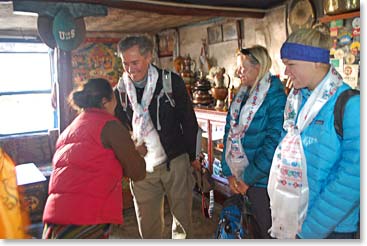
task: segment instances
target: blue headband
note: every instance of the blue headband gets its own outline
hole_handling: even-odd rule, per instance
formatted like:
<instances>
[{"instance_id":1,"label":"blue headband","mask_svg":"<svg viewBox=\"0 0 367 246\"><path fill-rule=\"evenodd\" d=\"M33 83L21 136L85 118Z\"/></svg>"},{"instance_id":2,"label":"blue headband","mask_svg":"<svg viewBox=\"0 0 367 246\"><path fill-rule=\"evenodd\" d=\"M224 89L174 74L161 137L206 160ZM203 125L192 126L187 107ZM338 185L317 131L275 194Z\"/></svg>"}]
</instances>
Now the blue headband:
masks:
<instances>
[{"instance_id":1,"label":"blue headband","mask_svg":"<svg viewBox=\"0 0 367 246\"><path fill-rule=\"evenodd\" d=\"M299 60L313 62L317 62L329 64L329 60L330 52L328 49L319 48L317 47L294 43L285 42L282 46L281 51L281 59L286 58L284 59L295 60Z\"/></svg>"}]
</instances>

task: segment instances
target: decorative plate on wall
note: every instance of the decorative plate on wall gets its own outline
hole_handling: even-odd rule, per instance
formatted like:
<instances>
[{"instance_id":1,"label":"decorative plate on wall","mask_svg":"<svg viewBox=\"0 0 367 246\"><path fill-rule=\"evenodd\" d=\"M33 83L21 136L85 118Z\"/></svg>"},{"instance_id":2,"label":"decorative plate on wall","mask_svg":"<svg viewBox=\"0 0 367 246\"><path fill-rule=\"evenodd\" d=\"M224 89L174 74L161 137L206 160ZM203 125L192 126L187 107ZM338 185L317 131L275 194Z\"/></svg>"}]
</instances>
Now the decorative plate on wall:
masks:
<instances>
[{"instance_id":1,"label":"decorative plate on wall","mask_svg":"<svg viewBox=\"0 0 367 246\"><path fill-rule=\"evenodd\" d=\"M310 28L315 22L316 17L315 16L315 12L312 5L309 0L292 0L289 5L288 12L288 22L289 34L296 30L303 28Z\"/></svg>"}]
</instances>

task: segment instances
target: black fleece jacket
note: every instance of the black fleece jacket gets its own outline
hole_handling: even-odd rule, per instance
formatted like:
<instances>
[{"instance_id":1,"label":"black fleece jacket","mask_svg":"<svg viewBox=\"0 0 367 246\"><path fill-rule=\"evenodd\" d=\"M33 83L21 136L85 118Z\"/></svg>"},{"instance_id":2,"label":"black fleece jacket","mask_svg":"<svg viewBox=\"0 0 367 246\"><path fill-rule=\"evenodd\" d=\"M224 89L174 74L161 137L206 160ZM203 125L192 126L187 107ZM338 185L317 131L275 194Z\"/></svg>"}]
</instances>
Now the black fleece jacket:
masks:
<instances>
[{"instance_id":1,"label":"black fleece jacket","mask_svg":"<svg viewBox=\"0 0 367 246\"><path fill-rule=\"evenodd\" d=\"M162 76L162 70L157 68L159 75L155 91L149 106L150 117L159 135L160 140L165 151L168 157L168 162L171 160L184 153L188 153L191 161L195 160L196 156L196 144L198 125L192 103L188 95L184 82L180 76L172 72L172 92L175 103L175 107L172 107L165 93L159 100L159 122L161 126L161 130L157 130L157 98L163 87ZM117 106L115 110L115 115L130 129L132 129L132 122L133 110L129 98L127 101L126 111L124 111L120 101L119 91L115 88L115 93L117 101ZM144 89L145 88L136 88L137 99L140 104Z\"/></svg>"}]
</instances>

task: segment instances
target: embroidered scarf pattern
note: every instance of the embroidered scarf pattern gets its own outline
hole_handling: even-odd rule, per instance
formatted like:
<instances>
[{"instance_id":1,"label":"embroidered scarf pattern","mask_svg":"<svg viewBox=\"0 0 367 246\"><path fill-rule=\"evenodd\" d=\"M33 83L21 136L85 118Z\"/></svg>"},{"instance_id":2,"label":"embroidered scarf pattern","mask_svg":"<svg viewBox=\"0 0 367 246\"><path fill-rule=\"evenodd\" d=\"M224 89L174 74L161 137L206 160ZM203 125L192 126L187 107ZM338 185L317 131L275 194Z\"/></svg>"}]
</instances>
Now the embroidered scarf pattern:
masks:
<instances>
[{"instance_id":1,"label":"embroidered scarf pattern","mask_svg":"<svg viewBox=\"0 0 367 246\"><path fill-rule=\"evenodd\" d=\"M136 142L137 145L145 144L147 148L147 153L144 157L146 164L146 172L154 172L154 167L167 161L167 156L165 152L156 129L155 128L150 116L149 110L149 106L152 100L153 96L159 76L157 69L151 65L148 67L147 82L144 88L143 95L140 104L137 101L136 89L133 82L125 72L120 80L117 88L121 91L125 88L133 109L132 125L133 129L132 139Z\"/></svg>"},{"instance_id":2,"label":"embroidered scarf pattern","mask_svg":"<svg viewBox=\"0 0 367 246\"><path fill-rule=\"evenodd\" d=\"M283 128L288 132L276 148L269 175L268 192L270 199L270 204L272 220L272 226L269 230L271 236L280 239L295 239L297 233L301 231L302 225L307 213L309 191L307 177L307 163L302 144L301 133L313 120L327 101L333 96L342 83L342 78L331 65L329 72L321 83L313 91L301 110L302 100L302 96L300 90L292 89L287 99L284 114L284 119Z\"/></svg>"},{"instance_id":3,"label":"embroidered scarf pattern","mask_svg":"<svg viewBox=\"0 0 367 246\"><path fill-rule=\"evenodd\" d=\"M259 82L256 87L247 100L244 106L240 110L241 104L248 92L248 88L242 85L240 89L232 103L229 114L230 114L230 127L226 144L226 150L225 157L232 174L238 179L242 180L242 176L246 167L248 166L248 159L242 145L241 140L243 138L253 119L255 114L262 104L270 87L271 77L270 73L266 73L262 79Z\"/></svg>"},{"instance_id":4,"label":"embroidered scarf pattern","mask_svg":"<svg viewBox=\"0 0 367 246\"><path fill-rule=\"evenodd\" d=\"M123 73L123 82L126 89L126 92L132 105L133 113L132 123L133 129L133 140L137 141L137 145L142 144L144 139L154 128L154 126L151 120L149 113L149 106L153 96L155 89L157 80L159 76L157 70L152 67L152 65L149 65L148 73L147 78L147 83L144 90L140 105L137 100L136 90L133 81L129 77L127 73Z\"/></svg>"}]
</instances>

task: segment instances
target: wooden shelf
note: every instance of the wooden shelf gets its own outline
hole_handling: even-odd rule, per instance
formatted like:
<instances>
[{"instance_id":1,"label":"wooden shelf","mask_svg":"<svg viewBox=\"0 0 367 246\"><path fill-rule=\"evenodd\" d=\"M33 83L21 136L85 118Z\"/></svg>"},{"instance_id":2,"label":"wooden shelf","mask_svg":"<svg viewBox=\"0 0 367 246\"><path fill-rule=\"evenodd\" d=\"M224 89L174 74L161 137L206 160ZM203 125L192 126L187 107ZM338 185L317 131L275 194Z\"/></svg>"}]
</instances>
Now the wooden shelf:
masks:
<instances>
[{"instance_id":1,"label":"wooden shelf","mask_svg":"<svg viewBox=\"0 0 367 246\"><path fill-rule=\"evenodd\" d=\"M319 18L319 21L323 23L325 23L340 19L347 19L355 17L359 17L360 15L360 11L356 11L352 12L340 14L332 15L326 15L322 17Z\"/></svg>"},{"instance_id":2,"label":"wooden shelf","mask_svg":"<svg viewBox=\"0 0 367 246\"><path fill-rule=\"evenodd\" d=\"M198 119L207 120L214 122L225 123L227 112L225 111L217 111L214 109L203 108L195 107L194 110Z\"/></svg>"},{"instance_id":3,"label":"wooden shelf","mask_svg":"<svg viewBox=\"0 0 367 246\"><path fill-rule=\"evenodd\" d=\"M194 109L198 121L204 124L207 131L203 133L202 136L206 141L206 147L208 155L209 167L210 172L213 173L213 163L215 158L224 151L217 147L215 141L222 140L224 132L221 129L225 127L227 112L225 111L216 111L216 109L195 107ZM229 188L227 179L225 178L212 175L215 183L215 189L214 191L215 201L221 204L232 194Z\"/></svg>"}]
</instances>

